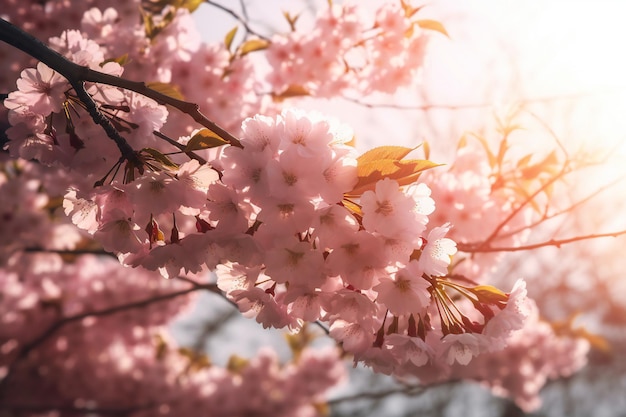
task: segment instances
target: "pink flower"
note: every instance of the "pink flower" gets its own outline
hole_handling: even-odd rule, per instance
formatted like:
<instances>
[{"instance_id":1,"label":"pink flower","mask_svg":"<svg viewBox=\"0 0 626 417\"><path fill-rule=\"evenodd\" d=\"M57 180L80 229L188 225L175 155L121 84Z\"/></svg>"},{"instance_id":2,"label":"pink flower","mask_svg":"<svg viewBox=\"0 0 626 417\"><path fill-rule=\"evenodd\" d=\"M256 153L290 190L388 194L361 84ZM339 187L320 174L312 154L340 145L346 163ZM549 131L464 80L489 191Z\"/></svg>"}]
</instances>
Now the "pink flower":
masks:
<instances>
[{"instance_id":1,"label":"pink flower","mask_svg":"<svg viewBox=\"0 0 626 417\"><path fill-rule=\"evenodd\" d=\"M330 336L336 340L343 343L343 348L352 353L359 354L364 352L371 346L374 341L374 335L372 330L364 327L360 324L348 322L340 319L333 321L330 327Z\"/></svg>"},{"instance_id":2,"label":"pink flower","mask_svg":"<svg viewBox=\"0 0 626 417\"><path fill-rule=\"evenodd\" d=\"M378 294L377 301L384 304L393 315L416 314L421 314L430 302L430 293L428 288L432 285L422 277L423 272L417 261L411 261L406 267L399 270L395 273L393 277L381 278L379 284L373 288Z\"/></svg>"},{"instance_id":3,"label":"pink flower","mask_svg":"<svg viewBox=\"0 0 626 417\"><path fill-rule=\"evenodd\" d=\"M318 156L322 154L330 152L329 145L333 141L333 136L329 131L329 125L320 114L308 113L293 109L289 109L282 112L279 123L281 139L281 149L286 151L292 148L303 158L308 158Z\"/></svg>"},{"instance_id":4,"label":"pink flower","mask_svg":"<svg viewBox=\"0 0 626 417\"><path fill-rule=\"evenodd\" d=\"M71 189L64 195L63 205L64 211L67 216L70 216L72 222L81 229L86 230L92 233L96 231L98 227L98 223L97 219L98 215L98 207L94 201L81 198L78 198L75 189Z\"/></svg>"},{"instance_id":5,"label":"pink flower","mask_svg":"<svg viewBox=\"0 0 626 417\"><path fill-rule=\"evenodd\" d=\"M43 63L39 62L36 69L31 68L23 70L21 74L21 78L17 80L17 86L19 91L12 93L8 99L4 101L6 108L13 109L21 105L27 106L33 113L40 114L45 116L51 113L57 113L61 111L63 102L65 101L65 93L70 87L66 79Z\"/></svg>"},{"instance_id":6,"label":"pink flower","mask_svg":"<svg viewBox=\"0 0 626 417\"><path fill-rule=\"evenodd\" d=\"M455 334L451 333L446 335L445 335L442 341L439 354L448 365L453 365L456 361L461 365L465 365L469 364L471 360L485 350L488 345L486 337L480 334L469 333Z\"/></svg>"},{"instance_id":7,"label":"pink flower","mask_svg":"<svg viewBox=\"0 0 626 417\"><path fill-rule=\"evenodd\" d=\"M420 265L425 273L432 276L445 276L448 272L448 267L451 262L451 257L457 252L456 243L452 240L444 237L450 229L450 225L446 225L439 227L435 227L431 230L426 238L427 243L422 250L422 253L419 260Z\"/></svg>"},{"instance_id":8,"label":"pink flower","mask_svg":"<svg viewBox=\"0 0 626 417\"><path fill-rule=\"evenodd\" d=\"M410 362L416 366L423 366L434 358L435 355L432 347L419 337L413 337L401 334L393 334L385 336L384 346L399 360L400 364Z\"/></svg>"},{"instance_id":9,"label":"pink flower","mask_svg":"<svg viewBox=\"0 0 626 417\"><path fill-rule=\"evenodd\" d=\"M126 217L125 213L118 209L114 209L109 215L109 219L106 223L102 224L94 234L94 238L97 239L106 251L126 253L130 252L132 253L140 251L143 247L142 241L138 237L136 233L141 228L130 219Z\"/></svg>"},{"instance_id":10,"label":"pink flower","mask_svg":"<svg viewBox=\"0 0 626 417\"><path fill-rule=\"evenodd\" d=\"M265 257L266 270L265 273L278 283L290 282L304 287L313 288L322 284L324 280L322 273L324 262L321 252L312 249L311 244L306 242L301 242L293 237L289 237L280 242L276 242L274 249L269 250Z\"/></svg>"},{"instance_id":11,"label":"pink flower","mask_svg":"<svg viewBox=\"0 0 626 417\"><path fill-rule=\"evenodd\" d=\"M388 178L386 178L377 182L375 191L366 191L361 197L361 203L363 215L363 224L366 230L373 232L377 232L386 237L390 237L394 238L400 233L410 233L417 239L419 234L423 231L425 224L415 211L415 200L401 191L397 182Z\"/></svg>"},{"instance_id":12,"label":"pink flower","mask_svg":"<svg viewBox=\"0 0 626 417\"><path fill-rule=\"evenodd\" d=\"M496 311L496 315L487 322L483 331L484 335L493 338L491 345L491 350L498 350L504 348L508 339L512 332L521 329L532 310L531 300L527 298L527 294L525 281L520 279L516 281L510 294L505 308L500 311Z\"/></svg>"}]
</instances>

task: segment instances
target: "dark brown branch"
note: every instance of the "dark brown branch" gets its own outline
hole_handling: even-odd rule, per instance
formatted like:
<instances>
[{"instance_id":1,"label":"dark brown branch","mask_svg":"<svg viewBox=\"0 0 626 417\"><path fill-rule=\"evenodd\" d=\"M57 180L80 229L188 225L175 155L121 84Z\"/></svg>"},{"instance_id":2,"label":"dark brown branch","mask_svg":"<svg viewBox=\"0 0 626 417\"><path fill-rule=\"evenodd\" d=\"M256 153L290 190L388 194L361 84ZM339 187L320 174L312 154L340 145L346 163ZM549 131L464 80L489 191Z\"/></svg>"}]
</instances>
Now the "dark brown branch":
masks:
<instances>
[{"instance_id":1,"label":"dark brown branch","mask_svg":"<svg viewBox=\"0 0 626 417\"><path fill-rule=\"evenodd\" d=\"M188 115L201 125L211 130L234 146L242 147L238 139L202 114L197 104L186 102L166 95L149 88L142 82L131 81L115 76L96 71L88 67L79 65L70 61L31 35L23 31L0 17L0 40L21 50L36 59L44 63L49 67L67 79L75 87L82 82L91 82L109 85L136 92L158 102L175 108Z\"/></svg>"}]
</instances>

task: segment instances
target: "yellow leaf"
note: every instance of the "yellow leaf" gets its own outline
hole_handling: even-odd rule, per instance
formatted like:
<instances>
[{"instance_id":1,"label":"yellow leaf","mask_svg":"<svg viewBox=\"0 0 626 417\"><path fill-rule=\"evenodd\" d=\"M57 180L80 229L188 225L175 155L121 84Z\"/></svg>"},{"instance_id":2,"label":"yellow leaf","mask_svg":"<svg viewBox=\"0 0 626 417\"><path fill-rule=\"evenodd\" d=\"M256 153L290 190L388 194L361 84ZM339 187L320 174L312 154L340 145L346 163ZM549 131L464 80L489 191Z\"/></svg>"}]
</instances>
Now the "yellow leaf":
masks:
<instances>
[{"instance_id":1,"label":"yellow leaf","mask_svg":"<svg viewBox=\"0 0 626 417\"><path fill-rule=\"evenodd\" d=\"M360 196L366 191L375 189L376 183L380 180L387 178L397 181L400 186L411 184L417 180L422 171L441 165L427 160L406 160L384 159L363 163L359 163L357 167L357 172L358 180L356 185L346 196Z\"/></svg>"},{"instance_id":2,"label":"yellow leaf","mask_svg":"<svg viewBox=\"0 0 626 417\"><path fill-rule=\"evenodd\" d=\"M234 38L237 32L238 28L236 25L233 29L232 29L226 34L224 42L225 42L226 49L230 51L232 44Z\"/></svg>"},{"instance_id":3,"label":"yellow leaf","mask_svg":"<svg viewBox=\"0 0 626 417\"><path fill-rule=\"evenodd\" d=\"M239 46L238 53L241 57L251 52L262 50L268 48L270 42L266 40L260 39L252 39L245 42Z\"/></svg>"},{"instance_id":4,"label":"yellow leaf","mask_svg":"<svg viewBox=\"0 0 626 417\"><path fill-rule=\"evenodd\" d=\"M186 8L190 12L194 12L203 2L204 4L204 0L183 0L181 6L182 8Z\"/></svg>"},{"instance_id":5,"label":"yellow leaf","mask_svg":"<svg viewBox=\"0 0 626 417\"><path fill-rule=\"evenodd\" d=\"M383 146L381 147L373 148L357 158L359 164L371 162L378 160L391 159L400 160L406 156L412 151L417 148L409 148L398 146Z\"/></svg>"},{"instance_id":6,"label":"yellow leaf","mask_svg":"<svg viewBox=\"0 0 626 417\"><path fill-rule=\"evenodd\" d=\"M444 35L449 38L450 36L441 22L429 19L424 19L422 20L417 20L416 23L419 27L423 29L436 31Z\"/></svg>"},{"instance_id":7,"label":"yellow leaf","mask_svg":"<svg viewBox=\"0 0 626 417\"><path fill-rule=\"evenodd\" d=\"M491 302L507 302L509 298L506 294L497 288L489 285L480 285L472 288L472 292L474 292L477 296L483 300Z\"/></svg>"},{"instance_id":8,"label":"yellow leaf","mask_svg":"<svg viewBox=\"0 0 626 417\"><path fill-rule=\"evenodd\" d=\"M229 359L226 367L229 372L234 373L240 373L248 366L249 362L249 360L236 355L232 355Z\"/></svg>"},{"instance_id":9,"label":"yellow leaf","mask_svg":"<svg viewBox=\"0 0 626 417\"><path fill-rule=\"evenodd\" d=\"M185 152L207 149L221 146L226 145L229 143L218 135L209 129L203 128L190 139L185 148Z\"/></svg>"},{"instance_id":10,"label":"yellow leaf","mask_svg":"<svg viewBox=\"0 0 626 417\"><path fill-rule=\"evenodd\" d=\"M172 161L169 157L165 155L158 150L151 148L143 148L141 153L149 155L151 159L159 163L163 166L174 169L178 169L178 165Z\"/></svg>"},{"instance_id":11,"label":"yellow leaf","mask_svg":"<svg viewBox=\"0 0 626 417\"><path fill-rule=\"evenodd\" d=\"M344 198L341 203L343 206L351 212L359 216L363 216L362 215L361 207L357 204L350 200Z\"/></svg>"},{"instance_id":12,"label":"yellow leaf","mask_svg":"<svg viewBox=\"0 0 626 417\"><path fill-rule=\"evenodd\" d=\"M155 82L146 83L146 86L151 89L165 95L175 99L183 101L184 97L180 91L175 85L167 83Z\"/></svg>"},{"instance_id":13,"label":"yellow leaf","mask_svg":"<svg viewBox=\"0 0 626 417\"><path fill-rule=\"evenodd\" d=\"M101 68L105 64L109 62L115 62L119 64L120 66L124 66L125 65L130 61L128 53L127 53L115 58L111 58L107 59L100 64Z\"/></svg>"},{"instance_id":14,"label":"yellow leaf","mask_svg":"<svg viewBox=\"0 0 626 417\"><path fill-rule=\"evenodd\" d=\"M295 97L300 96L305 96L309 95L308 90L304 87L300 85L291 85L285 90L279 94L272 94L273 101L279 102L287 98Z\"/></svg>"}]
</instances>

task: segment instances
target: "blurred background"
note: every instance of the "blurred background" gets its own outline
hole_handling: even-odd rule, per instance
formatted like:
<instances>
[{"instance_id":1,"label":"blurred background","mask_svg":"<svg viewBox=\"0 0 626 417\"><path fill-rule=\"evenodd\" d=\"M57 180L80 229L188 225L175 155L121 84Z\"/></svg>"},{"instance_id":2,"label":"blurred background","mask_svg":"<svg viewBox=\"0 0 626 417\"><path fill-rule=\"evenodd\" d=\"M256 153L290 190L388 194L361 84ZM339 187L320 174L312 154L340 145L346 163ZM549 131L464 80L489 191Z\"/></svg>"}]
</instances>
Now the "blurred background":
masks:
<instances>
[{"instance_id":1,"label":"blurred background","mask_svg":"<svg viewBox=\"0 0 626 417\"><path fill-rule=\"evenodd\" d=\"M560 147L569 155L583 155L599 163L570 178L568 194L560 197L574 201L592 193L594 197L558 220L559 238L615 232L626 229L626 164L626 60L622 45L626 37L626 3L619 1L473 1L435 0L425 5L422 15L442 22L450 36L433 36L420 84L391 96L371 96L356 103L349 99L301 99L293 105L322 111L354 127L359 151L382 145L414 146L425 141L430 144L432 161L451 164L460 138L469 133L481 135L496 147L501 138L496 130L497 120L508 119L520 127L509 138L514 149L524 153ZM587 367L568 379L551 382L542 392L543 406L532 416L626 416L626 300L625 260L623 255L626 239L613 237L585 240L561 246L507 254L488 281L507 289L519 276L527 279L530 295L537 301L543 317L551 321L573 321L595 339ZM500 399L475 383L452 383L407 396L393 380L359 367L351 369L350 384L331 396L332 416L512 416L525 414L508 400ZM215 363L225 363L232 353L249 356L265 345L271 345L288 358L290 352L281 331L265 331L253 321L239 317L232 307L215 295L206 295L193 313L176 321L173 328L181 343L207 351ZM266 36L290 30L281 13L300 14L298 25L306 25L327 1L264 0L228 1L214 2L246 19L254 30ZM238 22L221 8L205 3L193 14L205 40L220 41ZM360 8L372 7L377 1L359 1ZM537 228L537 237L552 238ZM328 343L322 336L316 343ZM367 395L375 391L385 395Z\"/></svg>"}]
</instances>

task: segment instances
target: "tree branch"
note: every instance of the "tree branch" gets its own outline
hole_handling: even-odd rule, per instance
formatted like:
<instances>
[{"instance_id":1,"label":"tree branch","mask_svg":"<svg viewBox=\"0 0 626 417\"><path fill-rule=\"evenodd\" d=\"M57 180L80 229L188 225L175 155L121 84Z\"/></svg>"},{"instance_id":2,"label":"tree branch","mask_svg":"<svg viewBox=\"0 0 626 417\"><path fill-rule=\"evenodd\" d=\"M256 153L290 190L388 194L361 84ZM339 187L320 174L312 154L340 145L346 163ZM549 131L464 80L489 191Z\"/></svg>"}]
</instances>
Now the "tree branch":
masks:
<instances>
[{"instance_id":1,"label":"tree branch","mask_svg":"<svg viewBox=\"0 0 626 417\"><path fill-rule=\"evenodd\" d=\"M247 34L245 35L250 34L264 40L269 41L271 40L267 37L262 35L250 28L246 17L245 17L240 16L232 10L213 1L209 0L205 0L205 3L225 12L230 15L235 19L241 24L242 24ZM244 16L245 16L246 12L245 5L242 3L240 3L244 12Z\"/></svg>"},{"instance_id":2,"label":"tree branch","mask_svg":"<svg viewBox=\"0 0 626 417\"><path fill-rule=\"evenodd\" d=\"M580 241L588 240L606 237L618 237L626 234L626 230L621 230L619 231L606 233L592 234L561 239L552 239L542 242L514 247L497 247L483 246L482 243L477 245L457 243L457 247L460 251L470 253L501 252L511 252L531 250L549 246L554 246L559 248L563 245Z\"/></svg>"},{"instance_id":3,"label":"tree branch","mask_svg":"<svg viewBox=\"0 0 626 417\"><path fill-rule=\"evenodd\" d=\"M98 310L89 311L61 318L50 326L34 339L22 346L16 357L8 367L5 377L0 382L0 392L8 382L12 372L18 362L28 356L28 354L65 326L88 317L94 317L105 316L132 309L145 307L151 304L165 301L200 290L218 291L216 284L200 284L196 283L192 287L185 289L140 300Z\"/></svg>"},{"instance_id":4,"label":"tree branch","mask_svg":"<svg viewBox=\"0 0 626 417\"><path fill-rule=\"evenodd\" d=\"M88 67L79 65L70 61L31 35L23 31L0 17L0 40L21 50L36 59L42 62L68 80L74 88L84 82L91 82L109 85L136 92L152 99L159 103L171 106L188 115L201 125L213 131L233 146L242 147L241 143L238 139L202 114L197 104L186 102L166 95L151 89L142 82L131 81L115 76L96 71ZM91 106L89 102L84 102L87 107ZM112 138L117 144L118 139ZM123 152L128 150L119 149ZM96 123L100 123L95 119Z\"/></svg>"}]
</instances>

